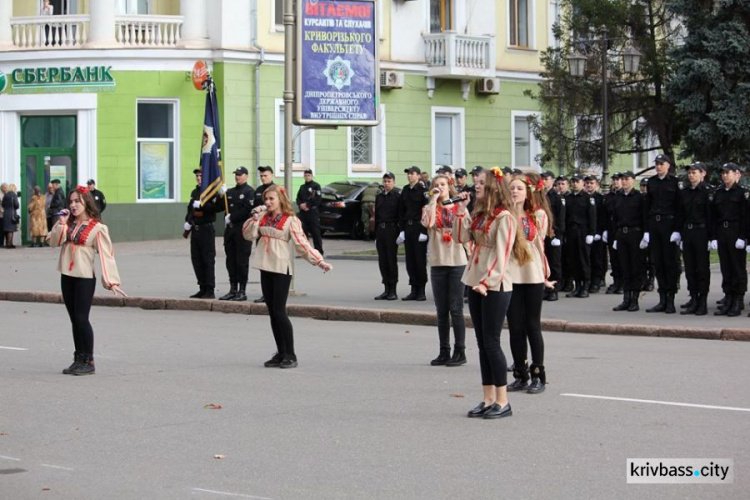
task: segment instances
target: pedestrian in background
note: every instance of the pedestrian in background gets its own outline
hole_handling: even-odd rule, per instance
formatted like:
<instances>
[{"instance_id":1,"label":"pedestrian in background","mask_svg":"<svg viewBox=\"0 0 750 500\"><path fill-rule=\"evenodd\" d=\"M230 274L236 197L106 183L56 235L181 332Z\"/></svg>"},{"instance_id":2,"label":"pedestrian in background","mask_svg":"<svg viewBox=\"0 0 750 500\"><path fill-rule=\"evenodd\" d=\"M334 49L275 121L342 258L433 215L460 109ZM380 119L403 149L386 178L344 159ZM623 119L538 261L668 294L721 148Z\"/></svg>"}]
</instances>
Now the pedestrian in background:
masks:
<instances>
[{"instance_id":1,"label":"pedestrian in background","mask_svg":"<svg viewBox=\"0 0 750 500\"><path fill-rule=\"evenodd\" d=\"M421 301L426 301L425 289L427 281L427 273L426 269L427 261L427 237L426 230L421 223L422 210L427 201L425 195L428 190L421 179L421 171L419 167L413 166L404 170L408 177L409 183L402 189L400 197L400 225L402 230L405 252L407 273L409 277L410 293L401 300L408 301L412 300Z\"/></svg>"},{"instance_id":2,"label":"pedestrian in background","mask_svg":"<svg viewBox=\"0 0 750 500\"><path fill-rule=\"evenodd\" d=\"M90 178L87 182L87 186L89 189L99 209L100 217L107 206L107 202L103 192L97 189L95 180Z\"/></svg>"},{"instance_id":3,"label":"pedestrian in background","mask_svg":"<svg viewBox=\"0 0 750 500\"><path fill-rule=\"evenodd\" d=\"M107 226L100 222L96 204L87 187L80 186L70 192L68 196L69 211L65 209L48 236L51 246L61 246L58 269L61 274L61 287L63 300L71 322L75 349L73 363L67 368L63 370L63 374L86 375L95 373L94 354L94 332L89 320L89 315L96 285L94 258L98 254L101 267L101 281L103 286L117 295L127 296L120 288L120 279L114 256L114 250L109 234Z\"/></svg>"},{"instance_id":4,"label":"pedestrian in background","mask_svg":"<svg viewBox=\"0 0 750 500\"><path fill-rule=\"evenodd\" d=\"M10 185L3 183L0 188L3 194L1 203L3 210L3 214L2 223L5 242L5 248L14 249L15 245L13 244L14 234L18 229L20 218L18 212L20 207L16 185L10 183Z\"/></svg>"},{"instance_id":5,"label":"pedestrian in background","mask_svg":"<svg viewBox=\"0 0 750 500\"><path fill-rule=\"evenodd\" d=\"M376 248L381 279L384 286L384 292L373 299L375 300L397 300L398 266L397 258L398 246L397 241L399 230L400 192L395 187L395 175L391 172L386 172L383 176L383 189L376 197L374 217L375 223Z\"/></svg>"},{"instance_id":6,"label":"pedestrian in background","mask_svg":"<svg viewBox=\"0 0 750 500\"><path fill-rule=\"evenodd\" d=\"M27 207L29 215L29 232L31 239L30 247L36 246L43 247L43 241L48 233L45 209L45 196L42 194L39 186L34 186L33 191L33 195Z\"/></svg>"},{"instance_id":7,"label":"pedestrian in background","mask_svg":"<svg viewBox=\"0 0 750 500\"><path fill-rule=\"evenodd\" d=\"M304 171L304 183L299 187L296 199L296 203L299 208L298 216L302 224L303 229L306 235L310 235L314 246L317 251L324 255L320 226L320 221L319 206L321 202L322 194L321 186L313 180L313 174L312 170L308 169Z\"/></svg>"},{"instance_id":8,"label":"pedestrian in background","mask_svg":"<svg viewBox=\"0 0 750 500\"><path fill-rule=\"evenodd\" d=\"M247 184L249 172L243 165L234 171L236 186L226 191L227 204L229 211L225 216L224 244L226 257L226 265L230 282L230 289L228 293L220 297L219 300L243 301L247 300L246 289L249 271L249 262L252 246L252 242L245 240L242 233L242 227L251 215L255 198L253 188Z\"/></svg>"},{"instance_id":9,"label":"pedestrian in background","mask_svg":"<svg viewBox=\"0 0 750 500\"><path fill-rule=\"evenodd\" d=\"M52 186L52 195L47 213L48 217L48 228L51 230L52 225L57 221L57 214L61 212L66 207L65 200L65 196L61 187L59 179L52 179L50 183Z\"/></svg>"},{"instance_id":10,"label":"pedestrian in background","mask_svg":"<svg viewBox=\"0 0 750 500\"><path fill-rule=\"evenodd\" d=\"M261 271L261 286L278 351L263 365L267 367L294 368L299 364L294 347L293 328L286 309L292 274L290 240L299 255L326 272L331 270L332 266L324 260L322 255L310 244L305 235L300 221L294 214L291 204L282 187L271 186L265 189L263 195L263 205L254 208L252 217L246 221L243 227L244 238L249 241L259 239L258 246L252 257L252 267Z\"/></svg>"}]
</instances>

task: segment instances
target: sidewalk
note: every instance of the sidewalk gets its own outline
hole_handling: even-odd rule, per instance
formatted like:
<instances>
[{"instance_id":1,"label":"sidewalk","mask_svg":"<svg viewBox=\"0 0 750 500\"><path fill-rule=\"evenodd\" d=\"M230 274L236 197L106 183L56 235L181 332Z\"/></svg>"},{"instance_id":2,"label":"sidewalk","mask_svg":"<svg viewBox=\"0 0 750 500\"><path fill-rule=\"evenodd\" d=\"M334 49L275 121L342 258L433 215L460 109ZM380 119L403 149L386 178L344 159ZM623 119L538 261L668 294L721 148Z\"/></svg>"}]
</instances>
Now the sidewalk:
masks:
<instances>
[{"instance_id":1,"label":"sidewalk","mask_svg":"<svg viewBox=\"0 0 750 500\"><path fill-rule=\"evenodd\" d=\"M335 269L325 275L301 259L295 259L294 295L288 300L293 314L332 319L344 319L401 323L434 324L434 306L428 283L426 302L374 301L373 297L382 291L376 259L346 257L345 253L374 249L374 242L354 241L344 239L324 238L324 249ZM587 299L566 299L562 293L558 302L544 302L543 329L596 333L750 339L750 320L744 315L734 318L713 316L715 301L722 297L720 289L721 277L716 266L712 266L709 316L650 314L644 310L659 301L656 292L642 294L641 311L635 313L613 312L612 308L621 301L621 296L597 294ZM140 242L115 243L117 260L124 290L132 297L159 298L148 307L164 309L167 299L185 299L197 290L189 255L189 241L180 239ZM8 296L2 292L51 292L59 295L59 275L56 270L58 250L49 248L18 248L14 250L0 249L0 299L21 300L38 300L29 294ZM246 303L171 300L172 308L193 308L265 314L265 310ZM229 289L222 240L217 238L216 276L218 297ZM259 273L251 268L247 294L250 300L260 297ZM398 295L408 294L408 280L404 263L400 262ZM113 295L99 286L95 294L113 305L123 303L106 298ZM675 301L679 304L688 300L683 276L682 290ZM131 300L125 305L139 305ZM47 296L45 300L54 300L54 296Z\"/></svg>"}]
</instances>

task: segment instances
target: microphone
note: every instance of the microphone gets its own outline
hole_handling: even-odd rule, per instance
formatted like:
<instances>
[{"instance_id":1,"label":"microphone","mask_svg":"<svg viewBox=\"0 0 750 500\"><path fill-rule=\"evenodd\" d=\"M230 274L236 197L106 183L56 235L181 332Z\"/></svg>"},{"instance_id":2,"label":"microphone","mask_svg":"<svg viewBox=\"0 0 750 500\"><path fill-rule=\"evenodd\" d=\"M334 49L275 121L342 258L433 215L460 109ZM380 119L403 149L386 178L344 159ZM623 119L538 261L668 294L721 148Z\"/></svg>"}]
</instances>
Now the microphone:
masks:
<instances>
[{"instance_id":1,"label":"microphone","mask_svg":"<svg viewBox=\"0 0 750 500\"><path fill-rule=\"evenodd\" d=\"M433 188L428 191L424 193L425 198L429 198L428 199L437 194L441 191L440 190L436 188Z\"/></svg>"},{"instance_id":2,"label":"microphone","mask_svg":"<svg viewBox=\"0 0 750 500\"><path fill-rule=\"evenodd\" d=\"M259 214L267 210L268 207L264 204L254 208L253 212L257 214Z\"/></svg>"},{"instance_id":3,"label":"microphone","mask_svg":"<svg viewBox=\"0 0 750 500\"><path fill-rule=\"evenodd\" d=\"M448 205L462 201L464 199L461 195L456 197L450 198L441 202L442 205Z\"/></svg>"}]
</instances>

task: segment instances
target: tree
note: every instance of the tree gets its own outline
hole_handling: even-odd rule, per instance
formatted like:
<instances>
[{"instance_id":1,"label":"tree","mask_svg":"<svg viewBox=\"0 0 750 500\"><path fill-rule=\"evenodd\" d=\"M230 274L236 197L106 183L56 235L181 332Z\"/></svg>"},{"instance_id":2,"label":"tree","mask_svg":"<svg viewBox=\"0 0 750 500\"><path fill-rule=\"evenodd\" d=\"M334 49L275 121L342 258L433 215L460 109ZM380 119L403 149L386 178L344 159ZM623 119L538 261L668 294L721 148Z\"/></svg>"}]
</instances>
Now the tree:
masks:
<instances>
[{"instance_id":1,"label":"tree","mask_svg":"<svg viewBox=\"0 0 750 500\"><path fill-rule=\"evenodd\" d=\"M543 119L535 123L535 131L541 142L544 153L541 160L544 165L557 165L561 172L571 171L575 164L600 164L602 156L601 103L601 57L600 28L606 26L610 42L608 48L608 101L609 105L608 156L658 149L671 156L681 134L675 115L675 106L665 99L664 87L673 65L667 55L673 45L677 23L674 14L666 9L665 0L561 0L561 16L553 30L558 45L542 52L543 80L537 91L531 91L527 94L539 101ZM630 44L643 54L639 74L634 77L624 74L619 53ZM588 57L586 78L576 78L569 74L566 57L578 49Z\"/></svg>"},{"instance_id":2,"label":"tree","mask_svg":"<svg viewBox=\"0 0 750 500\"><path fill-rule=\"evenodd\" d=\"M687 126L681 156L692 158L716 165L729 161L745 164L750 163L750 63L750 3L746 0L668 0L668 6L671 11L680 16L687 31L682 44L674 49L673 56L676 69L667 87L668 98L673 102Z\"/></svg>"}]
</instances>

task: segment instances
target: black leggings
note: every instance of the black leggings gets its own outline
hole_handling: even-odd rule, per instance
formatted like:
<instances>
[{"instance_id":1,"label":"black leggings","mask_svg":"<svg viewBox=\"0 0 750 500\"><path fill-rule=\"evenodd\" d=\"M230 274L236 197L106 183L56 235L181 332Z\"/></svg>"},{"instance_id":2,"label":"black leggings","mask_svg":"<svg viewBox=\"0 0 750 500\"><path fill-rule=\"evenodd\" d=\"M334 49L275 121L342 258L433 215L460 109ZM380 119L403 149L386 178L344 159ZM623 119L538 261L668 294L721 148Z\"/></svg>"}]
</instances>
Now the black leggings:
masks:
<instances>
[{"instance_id":1,"label":"black leggings","mask_svg":"<svg viewBox=\"0 0 750 500\"><path fill-rule=\"evenodd\" d=\"M432 266L430 277L436 307L440 349L450 349L450 329L452 320L456 348L465 349L465 323L463 307L463 300L464 286L461 280L465 266Z\"/></svg>"},{"instance_id":2,"label":"black leggings","mask_svg":"<svg viewBox=\"0 0 750 500\"><path fill-rule=\"evenodd\" d=\"M96 282L96 278L78 278L65 275L61 275L61 284L62 296L72 324L72 330L75 348L76 352L89 355L93 355L94 343L93 329L89 321L89 315L95 290Z\"/></svg>"},{"instance_id":3,"label":"black leggings","mask_svg":"<svg viewBox=\"0 0 750 500\"><path fill-rule=\"evenodd\" d=\"M491 386L502 387L507 385L507 362L500 344L500 335L511 297L511 292L505 292L501 287L501 291L488 291L485 297L472 290L469 291L469 310L473 323L477 340L482 381L482 386Z\"/></svg>"},{"instance_id":4,"label":"black leggings","mask_svg":"<svg viewBox=\"0 0 750 500\"><path fill-rule=\"evenodd\" d=\"M526 362L527 348L526 350L527 339L531 348L532 362L538 365L544 365L544 343L541 328L541 318L542 302L544 291L544 284L514 284L507 316L509 326L511 351L513 356L514 363L517 369L522 369Z\"/></svg>"},{"instance_id":5,"label":"black leggings","mask_svg":"<svg viewBox=\"0 0 750 500\"><path fill-rule=\"evenodd\" d=\"M273 334L277 347L277 353L287 359L296 360L296 355L294 351L293 328L292 324L288 316L286 307L291 281L291 275L277 273L261 270L261 286L262 292L269 315Z\"/></svg>"}]
</instances>

